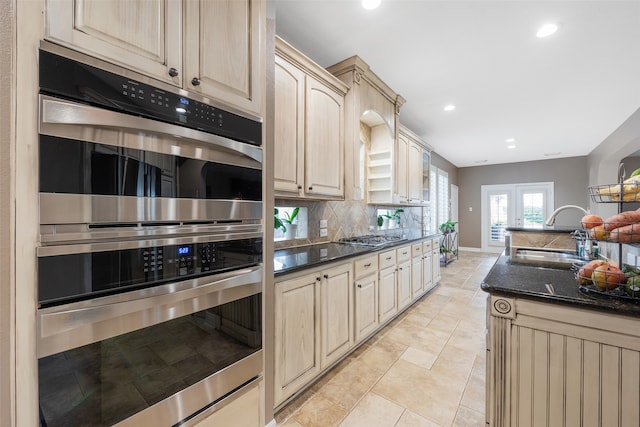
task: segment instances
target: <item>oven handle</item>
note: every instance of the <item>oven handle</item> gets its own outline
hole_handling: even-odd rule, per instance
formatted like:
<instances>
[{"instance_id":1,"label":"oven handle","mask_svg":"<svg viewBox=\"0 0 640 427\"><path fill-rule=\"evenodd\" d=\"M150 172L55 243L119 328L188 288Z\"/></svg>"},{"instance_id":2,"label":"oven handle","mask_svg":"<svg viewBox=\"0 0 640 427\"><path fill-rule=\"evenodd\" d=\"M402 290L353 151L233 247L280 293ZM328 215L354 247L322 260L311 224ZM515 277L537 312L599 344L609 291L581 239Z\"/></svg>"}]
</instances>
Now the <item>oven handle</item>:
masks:
<instances>
[{"instance_id":1,"label":"oven handle","mask_svg":"<svg viewBox=\"0 0 640 427\"><path fill-rule=\"evenodd\" d=\"M39 95L41 106L41 124L52 124L75 125L134 130L134 132L144 131L155 134L161 134L203 142L240 154L256 161L262 164L262 149L258 147L213 134L159 121L117 112L44 95Z\"/></svg>"},{"instance_id":2,"label":"oven handle","mask_svg":"<svg viewBox=\"0 0 640 427\"><path fill-rule=\"evenodd\" d=\"M38 357L42 357L62 351L102 340L128 332L207 309L262 292L263 266L256 266L231 272L172 283L150 288L58 306L50 307L38 310Z\"/></svg>"}]
</instances>

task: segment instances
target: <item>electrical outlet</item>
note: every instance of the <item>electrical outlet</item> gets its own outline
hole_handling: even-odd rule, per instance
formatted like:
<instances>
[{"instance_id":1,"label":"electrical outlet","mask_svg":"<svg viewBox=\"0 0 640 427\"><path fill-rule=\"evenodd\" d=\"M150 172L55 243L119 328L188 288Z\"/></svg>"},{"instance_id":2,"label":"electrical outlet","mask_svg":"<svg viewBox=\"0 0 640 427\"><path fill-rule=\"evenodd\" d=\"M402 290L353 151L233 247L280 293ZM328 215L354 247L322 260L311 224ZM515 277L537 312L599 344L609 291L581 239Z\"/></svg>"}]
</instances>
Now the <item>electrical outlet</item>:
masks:
<instances>
[{"instance_id":1,"label":"electrical outlet","mask_svg":"<svg viewBox=\"0 0 640 427\"><path fill-rule=\"evenodd\" d=\"M323 228L327 228L328 226L328 220L322 219L324 220L320 220L320 226L321 230Z\"/></svg>"},{"instance_id":2,"label":"electrical outlet","mask_svg":"<svg viewBox=\"0 0 640 427\"><path fill-rule=\"evenodd\" d=\"M320 231L320 237L326 237L328 234L327 229L325 228L321 228Z\"/></svg>"}]
</instances>

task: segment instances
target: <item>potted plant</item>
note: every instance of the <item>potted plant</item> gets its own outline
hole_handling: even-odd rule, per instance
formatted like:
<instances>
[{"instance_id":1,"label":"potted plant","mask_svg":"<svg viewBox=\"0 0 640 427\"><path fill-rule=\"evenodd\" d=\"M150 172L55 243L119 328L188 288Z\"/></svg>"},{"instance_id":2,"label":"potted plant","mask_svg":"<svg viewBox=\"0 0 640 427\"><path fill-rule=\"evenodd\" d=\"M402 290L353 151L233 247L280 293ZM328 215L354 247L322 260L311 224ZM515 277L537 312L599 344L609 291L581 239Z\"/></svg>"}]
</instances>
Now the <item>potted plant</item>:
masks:
<instances>
[{"instance_id":1,"label":"potted plant","mask_svg":"<svg viewBox=\"0 0 640 427\"><path fill-rule=\"evenodd\" d=\"M297 228L297 224L293 224L293 222L296 218L300 209L296 206L291 213L285 211L283 218L279 217L279 212L277 208L274 208L274 229L281 229L285 234L285 239L290 240L294 239L296 234Z\"/></svg>"},{"instance_id":2,"label":"potted plant","mask_svg":"<svg viewBox=\"0 0 640 427\"><path fill-rule=\"evenodd\" d=\"M447 221L439 226L439 230L444 234L448 234L454 231L455 231L455 225L459 222L454 222L450 220L447 220Z\"/></svg>"},{"instance_id":3,"label":"potted plant","mask_svg":"<svg viewBox=\"0 0 640 427\"><path fill-rule=\"evenodd\" d=\"M400 214L405 211L402 209L397 209L393 212L388 210L386 214L382 214L377 217L377 225L383 229L390 228L389 225L394 224L399 225L401 220Z\"/></svg>"}]
</instances>

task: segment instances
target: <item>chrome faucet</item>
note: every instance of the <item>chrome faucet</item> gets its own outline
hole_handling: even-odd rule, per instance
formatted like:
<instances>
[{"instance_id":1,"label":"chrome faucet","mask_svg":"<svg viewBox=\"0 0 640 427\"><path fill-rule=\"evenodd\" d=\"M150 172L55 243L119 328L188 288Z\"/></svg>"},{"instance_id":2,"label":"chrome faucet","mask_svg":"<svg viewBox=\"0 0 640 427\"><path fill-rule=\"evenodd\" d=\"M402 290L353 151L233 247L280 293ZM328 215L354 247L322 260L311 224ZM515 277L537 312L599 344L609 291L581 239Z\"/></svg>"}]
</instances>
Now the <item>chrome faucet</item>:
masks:
<instances>
[{"instance_id":1,"label":"chrome faucet","mask_svg":"<svg viewBox=\"0 0 640 427\"><path fill-rule=\"evenodd\" d=\"M589 212L588 210L576 205L566 205L560 207L556 209L546 221L545 223L548 227L554 225L557 214L562 211L570 208L577 209L581 211L586 215L590 213Z\"/></svg>"}]
</instances>

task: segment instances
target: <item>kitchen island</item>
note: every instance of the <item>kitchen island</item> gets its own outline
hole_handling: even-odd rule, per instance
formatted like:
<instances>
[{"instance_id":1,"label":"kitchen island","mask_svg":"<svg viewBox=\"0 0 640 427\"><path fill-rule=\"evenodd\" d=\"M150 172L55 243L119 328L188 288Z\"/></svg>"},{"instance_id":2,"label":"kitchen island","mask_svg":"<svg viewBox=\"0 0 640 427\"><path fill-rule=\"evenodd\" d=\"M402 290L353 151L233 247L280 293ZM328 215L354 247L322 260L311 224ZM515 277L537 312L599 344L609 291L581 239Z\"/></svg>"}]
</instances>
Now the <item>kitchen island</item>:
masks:
<instances>
[{"instance_id":1,"label":"kitchen island","mask_svg":"<svg viewBox=\"0 0 640 427\"><path fill-rule=\"evenodd\" d=\"M564 268L546 268L512 262L510 255L503 255L497 260L480 287L489 294L487 308L487 398L486 419L489 426L531 426L548 425L585 426L640 426L640 305L633 302L596 294L583 292L578 286L571 270Z\"/></svg>"}]
</instances>

